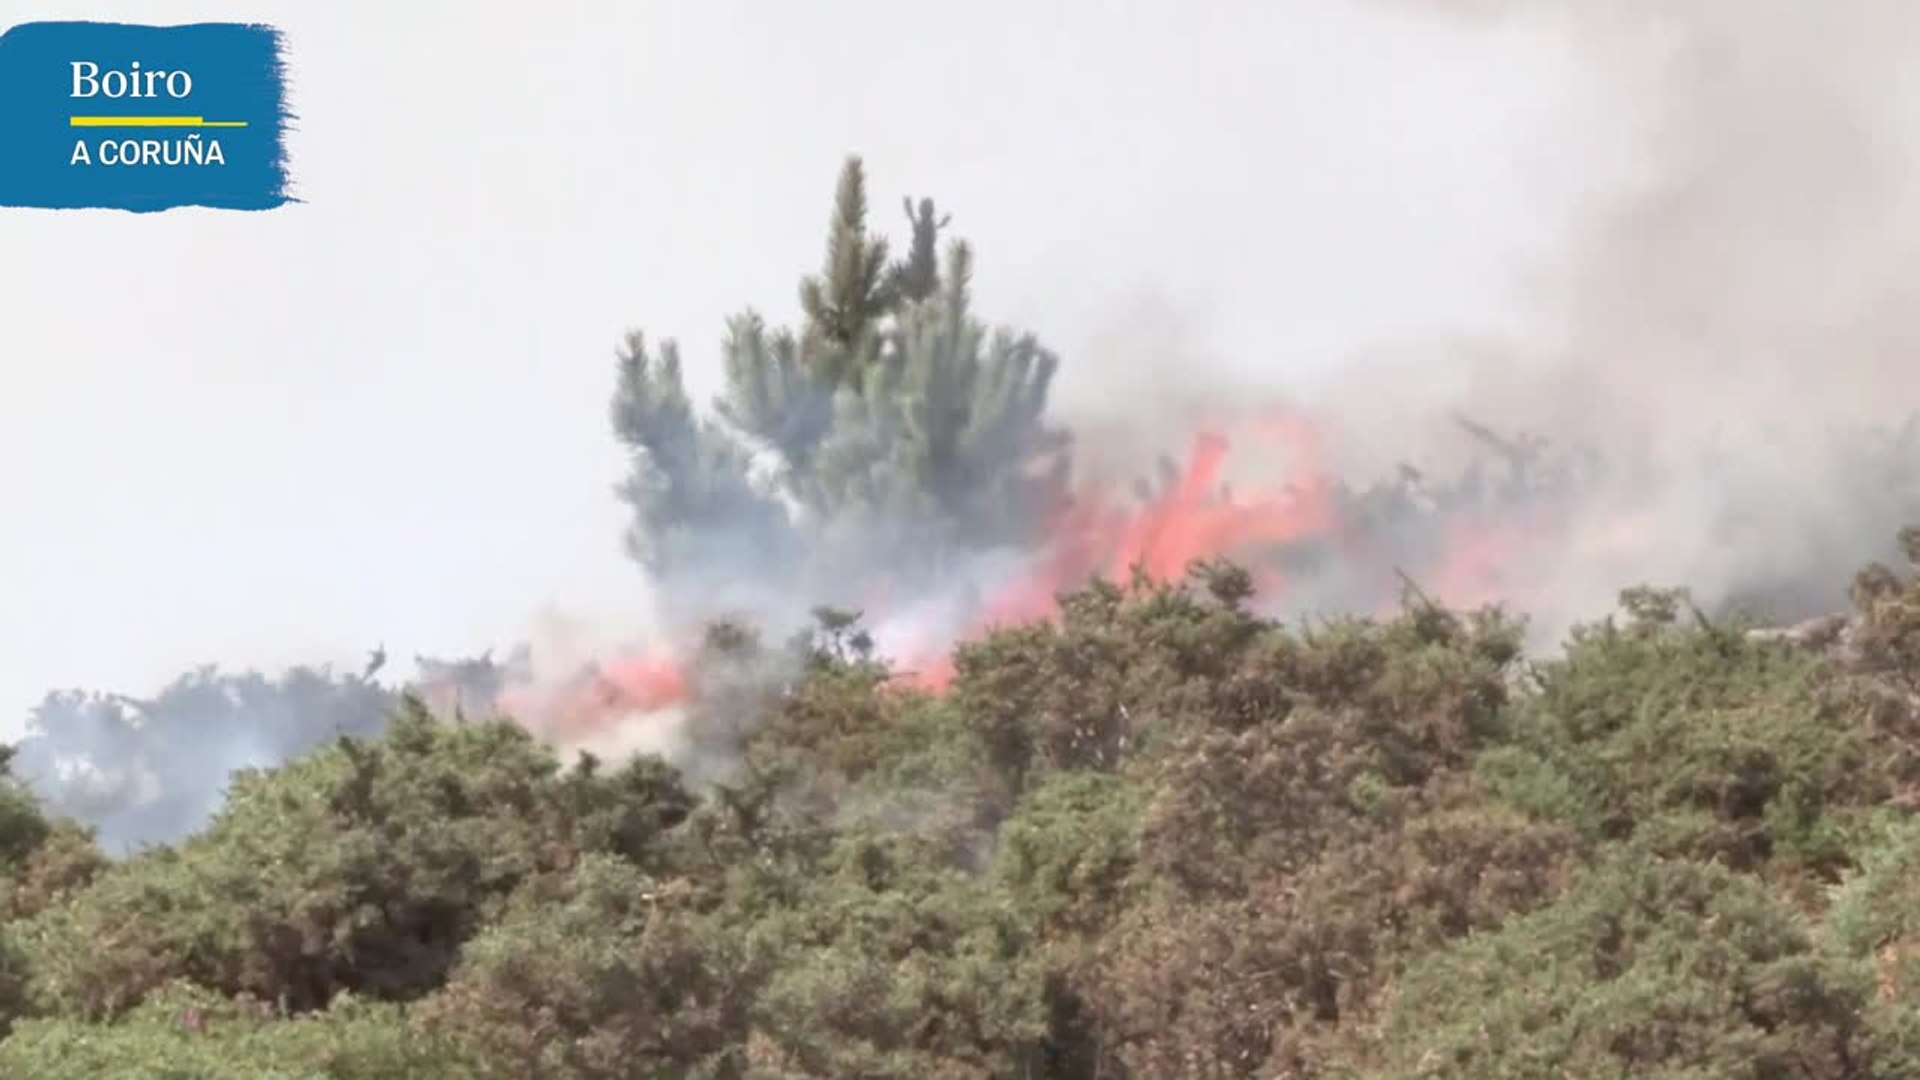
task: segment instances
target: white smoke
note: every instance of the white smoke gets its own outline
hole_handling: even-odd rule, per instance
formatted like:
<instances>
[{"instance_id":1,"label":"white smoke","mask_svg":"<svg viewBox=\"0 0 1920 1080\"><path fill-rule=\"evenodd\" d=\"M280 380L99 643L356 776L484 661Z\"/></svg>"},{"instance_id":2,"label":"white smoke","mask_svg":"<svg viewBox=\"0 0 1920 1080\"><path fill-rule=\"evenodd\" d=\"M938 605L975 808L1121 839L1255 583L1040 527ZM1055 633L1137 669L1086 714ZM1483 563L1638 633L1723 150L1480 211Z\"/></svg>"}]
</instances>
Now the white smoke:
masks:
<instances>
[{"instance_id":1,"label":"white smoke","mask_svg":"<svg viewBox=\"0 0 1920 1080\"><path fill-rule=\"evenodd\" d=\"M1517 273L1539 332L1432 341L1370 352L1323 381L1312 395L1350 469L1379 471L1402 459L1444 470L1473 445L1453 421L1461 413L1501 433L1542 435L1558 448L1591 448L1608 468L1514 572L1520 596L1552 628L1604 612L1624 584L1688 585L1707 604L1758 597L1793 615L1840 604L1847 575L1888 548L1894 531L1920 507L1920 447L1877 436L1920 408L1920 280L1911 271L1920 238L1920 71L1909 60L1920 39L1920 8L1871 0L1818 6L1775 0L1741 4L1644 2L1618 4L1506 3L1392 4L1410 19L1455 21L1478 32L1529 33L1582 62L1595 104L1561 134L1569 156L1628 134L1629 157L1578 217L1574 243Z\"/></svg>"}]
</instances>

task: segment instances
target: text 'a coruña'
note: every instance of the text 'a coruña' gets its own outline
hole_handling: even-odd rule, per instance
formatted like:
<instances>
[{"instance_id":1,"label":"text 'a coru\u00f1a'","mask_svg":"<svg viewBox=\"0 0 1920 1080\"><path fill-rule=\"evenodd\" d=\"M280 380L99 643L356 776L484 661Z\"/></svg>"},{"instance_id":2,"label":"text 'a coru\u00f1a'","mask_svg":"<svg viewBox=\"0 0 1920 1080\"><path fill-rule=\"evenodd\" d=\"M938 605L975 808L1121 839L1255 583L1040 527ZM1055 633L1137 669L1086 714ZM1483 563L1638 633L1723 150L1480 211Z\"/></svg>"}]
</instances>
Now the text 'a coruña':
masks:
<instances>
[{"instance_id":1,"label":"text 'a coru\u00f1a'","mask_svg":"<svg viewBox=\"0 0 1920 1080\"><path fill-rule=\"evenodd\" d=\"M198 132L176 139L102 139L90 146L84 139L75 142L69 165L140 166L224 166L226 162L218 139L204 139Z\"/></svg>"}]
</instances>

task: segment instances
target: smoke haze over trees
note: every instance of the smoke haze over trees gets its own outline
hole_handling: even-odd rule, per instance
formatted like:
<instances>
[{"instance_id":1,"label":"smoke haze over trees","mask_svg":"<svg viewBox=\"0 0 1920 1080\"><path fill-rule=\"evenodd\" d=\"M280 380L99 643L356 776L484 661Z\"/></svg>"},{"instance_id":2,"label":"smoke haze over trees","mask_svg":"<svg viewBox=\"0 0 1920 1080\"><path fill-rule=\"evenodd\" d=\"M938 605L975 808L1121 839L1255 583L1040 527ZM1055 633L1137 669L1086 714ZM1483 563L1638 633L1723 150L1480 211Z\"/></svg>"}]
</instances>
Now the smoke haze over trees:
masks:
<instances>
[{"instance_id":1,"label":"smoke haze over trees","mask_svg":"<svg viewBox=\"0 0 1920 1080\"><path fill-rule=\"evenodd\" d=\"M993 625L1045 615L1054 593L1099 575L1176 577L1190 560L1223 555L1250 560L1263 613L1291 615L1390 612L1408 578L1446 603L1513 602L1534 617L1531 645L1553 648L1599 574L1634 570L1677 544L1722 537L1695 594L1708 610L1795 619L1829 609L1845 584L1834 551L1872 557L1900 522L1920 517L1913 425L1892 431L1856 426L1826 430L1819 458L1834 474L1818 493L1819 518L1845 533L1844 543L1806 538L1783 557L1769 524L1783 509L1780 484L1797 482L1740 442L1669 440L1659 455L1497 430L1457 412L1446 423L1474 452L1454 470L1405 458L1377 472L1328 475L1348 437L1340 412L1312 402L1255 402L1177 460L1177 443L1124 494L1087 487L1104 464L1080 455L1046 407L1059 360L1027 333L988 330L971 309L972 249L943 234L953 220L930 199L904 200L906 240L897 251L871 222L864 167L848 159L833 197L821 269L800 279L801 326L771 329L751 308L729 320L721 347L725 389L707 410L688 398L677 345L632 334L620 354L610 419L631 471L616 493L632 513L626 546L660 598L665 658L605 656L565 670L524 646L507 662L418 660L412 683L387 685L298 668L282 677L197 671L145 702L106 694L52 694L34 716L19 772L56 809L97 825L108 848L181 838L208 818L232 769L270 766L342 734L373 734L409 685L446 715L511 713L564 744L657 748L702 777L731 764L699 760L680 700L687 692L680 662L709 621L730 618L780 634L807 628L820 607L862 612L881 652L910 670L931 665L935 686L948 677L947 646ZM1712 481L1688 532L1670 529L1672 484ZM752 676L761 683L795 674L785 660Z\"/></svg>"},{"instance_id":2,"label":"smoke haze over trees","mask_svg":"<svg viewBox=\"0 0 1920 1080\"><path fill-rule=\"evenodd\" d=\"M1867 122L1903 66L1902 15L1788 7L1458 3L1420 17L1576 24L1670 133L1639 187L1602 215L1555 282L1556 328L1539 339L1421 346L1414 361L1357 362L1299 396L1177 371L1205 410L1145 427L1127 456L1074 436L1052 400L1059 374L1110 360L1053 351L973 310L974 257L943 202L873 198L857 158L839 174L819 267L800 279L795 327L743 310L723 327L718 399L694 401L678 344L635 332L618 354L609 420L625 459L626 547L663 608L649 641L556 661L539 641L495 657L416 658L413 677L297 668L279 676L200 669L144 699L75 691L47 697L0 784L0 1074L258 1076L964 1078L1708 1076L1920 1080L1920 529L1920 472L1902 162Z\"/></svg>"}]
</instances>

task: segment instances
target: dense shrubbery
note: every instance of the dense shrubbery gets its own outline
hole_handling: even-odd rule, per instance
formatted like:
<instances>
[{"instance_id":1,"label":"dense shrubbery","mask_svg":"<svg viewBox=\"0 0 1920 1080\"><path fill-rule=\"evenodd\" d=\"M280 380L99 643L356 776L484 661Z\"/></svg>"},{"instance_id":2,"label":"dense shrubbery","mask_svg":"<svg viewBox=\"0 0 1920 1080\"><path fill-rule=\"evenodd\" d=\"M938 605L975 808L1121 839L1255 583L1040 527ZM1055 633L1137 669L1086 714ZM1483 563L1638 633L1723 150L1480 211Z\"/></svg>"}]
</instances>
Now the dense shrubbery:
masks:
<instances>
[{"instance_id":1,"label":"dense shrubbery","mask_svg":"<svg viewBox=\"0 0 1920 1080\"><path fill-rule=\"evenodd\" d=\"M193 838L108 865L71 823L49 821L16 784L0 792L0 852L8 920L0 928L0 1070L31 1076L877 1077L1666 1076L1919 1077L1920 822L1910 818L1914 669L1897 646L1915 632L1920 584L1879 570L1842 645L1823 651L1681 616L1678 596L1631 592L1622 618L1583 628L1553 662L1524 662L1512 621L1412 604L1398 618L1295 630L1254 617L1212 567L1190 586L1094 584L1065 598L1058 622L1002 630L961 648L953 690L936 696L897 689L835 614L800 683L753 696L737 683L693 719L740 764L725 782L697 792L656 759L568 767L510 724L448 724L405 706L377 739L342 738L278 769L242 774L214 823Z\"/></svg>"}]
</instances>

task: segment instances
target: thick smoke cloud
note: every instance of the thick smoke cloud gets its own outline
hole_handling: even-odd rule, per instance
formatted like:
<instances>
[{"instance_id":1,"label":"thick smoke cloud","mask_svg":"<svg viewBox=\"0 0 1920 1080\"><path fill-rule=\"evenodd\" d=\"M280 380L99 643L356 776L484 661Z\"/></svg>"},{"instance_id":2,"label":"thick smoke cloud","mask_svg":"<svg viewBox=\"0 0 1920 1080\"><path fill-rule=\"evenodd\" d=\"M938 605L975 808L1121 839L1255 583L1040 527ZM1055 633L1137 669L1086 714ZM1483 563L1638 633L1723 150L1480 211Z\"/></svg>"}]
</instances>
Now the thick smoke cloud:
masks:
<instances>
[{"instance_id":1,"label":"thick smoke cloud","mask_svg":"<svg viewBox=\"0 0 1920 1080\"><path fill-rule=\"evenodd\" d=\"M1596 199L1582 217L1578 242L1525 275L1540 334L1531 337L1423 344L1353 364L1318 389L1313 401L1361 468L1379 468L1387 455L1443 463L1470 445L1453 420L1462 413L1499 432L1540 435L1561 452L1591 451L1602 469L1554 512L1512 570L1521 603L1539 610L1549 631L1602 610L1623 583L1687 584L1708 604L1756 602L1785 617L1839 605L1848 575L1885 550L1895 529L1920 511L1920 471L1903 423L1920 402L1920 329L1913 262L1919 233L1920 75L1909 60L1920 33L1920 10L1877 1L1818 6L1768 0L1760 3L1498 4L1423 5L1408 18L1455 19L1480 32L1523 30L1573 43L1607 99L1597 104L1595 142L1623 123L1632 149L1625 188Z\"/></svg>"}]
</instances>

